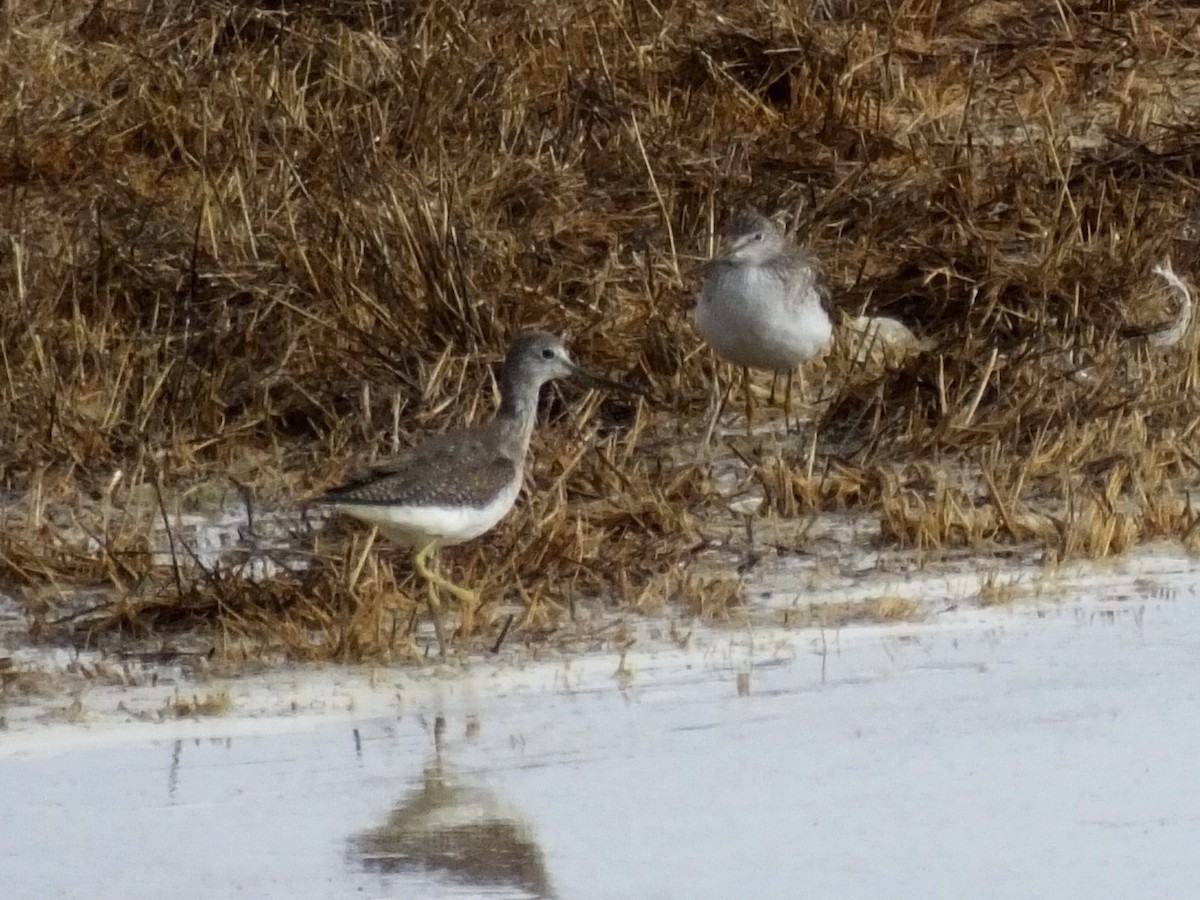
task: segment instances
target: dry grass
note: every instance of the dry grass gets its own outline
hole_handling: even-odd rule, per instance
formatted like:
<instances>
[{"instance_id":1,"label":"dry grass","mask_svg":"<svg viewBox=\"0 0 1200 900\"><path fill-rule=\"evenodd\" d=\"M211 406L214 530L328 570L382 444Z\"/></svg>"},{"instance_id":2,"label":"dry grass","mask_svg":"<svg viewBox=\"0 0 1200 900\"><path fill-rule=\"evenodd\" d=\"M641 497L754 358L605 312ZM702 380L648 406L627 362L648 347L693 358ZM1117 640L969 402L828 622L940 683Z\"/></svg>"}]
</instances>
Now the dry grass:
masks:
<instances>
[{"instance_id":1,"label":"dry grass","mask_svg":"<svg viewBox=\"0 0 1200 900\"><path fill-rule=\"evenodd\" d=\"M662 448L695 439L705 418L710 366L686 317L695 268L727 210L746 203L789 212L830 272L842 311L898 317L931 349L869 370L844 353L828 362L833 395L820 416L818 453L764 462L755 470L777 515L852 508L882 517L885 539L916 548L1038 540L1055 556L1113 554L1143 537L1197 532L1184 492L1197 478L1197 343L1160 351L1122 332L1170 318L1170 302L1149 271L1166 256L1186 278L1197 264L1198 12L1176 3L1052 3L822 0L796 4L480 2L117 0L74 5L28 0L0 7L0 482L6 495L0 580L28 603L36 632L92 641L197 633L248 654L272 647L300 657L383 658L414 653L415 587L374 559L364 563L352 529L294 535L309 564L255 580L235 564L203 565L178 547L172 566L154 554L162 524L199 486L229 479L262 510L285 504L427 428L489 416L496 396L489 366L518 328L539 324L569 336L581 359L646 386L646 402L607 398L576 409L577 389L564 385L548 402L529 499L493 536L447 556L456 575L528 610L524 627L551 630L578 598L604 596L635 605L699 544L717 498L699 466L662 464ZM102 588L104 601L83 615L78 588ZM481 641L495 640L500 622L483 623Z\"/></svg>"},{"instance_id":2,"label":"dry grass","mask_svg":"<svg viewBox=\"0 0 1200 900\"><path fill-rule=\"evenodd\" d=\"M976 601L982 607L1007 605L1015 601L1019 595L1017 583L1011 580L1003 580L994 572L986 575L981 581Z\"/></svg>"},{"instance_id":3,"label":"dry grass","mask_svg":"<svg viewBox=\"0 0 1200 900\"><path fill-rule=\"evenodd\" d=\"M7 727L4 711L7 707L26 701L32 697L48 697L54 694L53 676L37 668L18 665L9 657L0 657L0 731Z\"/></svg>"},{"instance_id":4,"label":"dry grass","mask_svg":"<svg viewBox=\"0 0 1200 900\"><path fill-rule=\"evenodd\" d=\"M870 622L920 621L928 612L920 601L909 597L885 594L871 599L816 603L791 607L781 611L780 621L785 627L800 628L840 628L852 624Z\"/></svg>"},{"instance_id":5,"label":"dry grass","mask_svg":"<svg viewBox=\"0 0 1200 900\"><path fill-rule=\"evenodd\" d=\"M225 691L214 691L201 696L193 694L189 697L178 693L164 707L162 714L167 717L182 718L216 717L228 714L233 708L232 698Z\"/></svg>"}]
</instances>

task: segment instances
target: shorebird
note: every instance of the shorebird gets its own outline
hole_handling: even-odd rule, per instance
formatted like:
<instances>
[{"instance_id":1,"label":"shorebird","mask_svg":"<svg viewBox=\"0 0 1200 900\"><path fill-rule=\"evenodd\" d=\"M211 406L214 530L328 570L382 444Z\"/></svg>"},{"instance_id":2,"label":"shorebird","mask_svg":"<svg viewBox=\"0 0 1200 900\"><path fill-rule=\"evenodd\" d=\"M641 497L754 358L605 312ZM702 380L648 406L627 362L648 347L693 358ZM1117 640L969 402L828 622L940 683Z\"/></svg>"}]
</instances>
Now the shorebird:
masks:
<instances>
[{"instance_id":1,"label":"shorebird","mask_svg":"<svg viewBox=\"0 0 1200 900\"><path fill-rule=\"evenodd\" d=\"M400 454L375 464L365 474L324 494L312 501L371 525L392 541L411 550L413 567L426 584L428 601L441 654L445 656L438 591L443 589L461 603L465 633L478 603L477 593L442 577L429 562L438 548L467 542L491 530L512 509L520 490L541 387L552 379L572 377L594 385L629 391L628 387L577 367L560 339L543 331L520 333L510 345L500 375L501 405L491 422L435 435Z\"/></svg>"},{"instance_id":2,"label":"shorebird","mask_svg":"<svg viewBox=\"0 0 1200 900\"><path fill-rule=\"evenodd\" d=\"M790 408L792 376L796 367L821 352L833 338L829 296L819 264L789 241L780 228L771 219L752 211L744 211L733 217L726 231L726 243L722 252L703 265L704 283L695 312L695 321L703 338L721 358L742 368L747 392L746 405L748 424L752 412L747 369L788 373L784 410ZM721 401L708 432L707 445L725 400Z\"/></svg>"}]
</instances>

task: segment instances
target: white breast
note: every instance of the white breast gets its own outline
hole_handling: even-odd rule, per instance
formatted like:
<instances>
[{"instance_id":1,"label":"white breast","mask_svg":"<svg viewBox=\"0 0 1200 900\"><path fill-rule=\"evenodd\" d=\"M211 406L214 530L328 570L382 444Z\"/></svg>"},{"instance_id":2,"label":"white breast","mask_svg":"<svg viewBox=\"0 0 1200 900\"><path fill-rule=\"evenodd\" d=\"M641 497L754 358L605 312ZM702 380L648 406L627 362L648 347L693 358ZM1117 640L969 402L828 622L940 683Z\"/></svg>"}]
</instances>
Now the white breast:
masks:
<instances>
[{"instance_id":1,"label":"white breast","mask_svg":"<svg viewBox=\"0 0 1200 900\"><path fill-rule=\"evenodd\" d=\"M734 364L762 370L783 370L792 368L815 355L829 343L833 327L820 302L818 294L808 285L794 286L790 291L783 281L754 266L724 266L716 269L706 282L696 309L697 326L705 340L721 357Z\"/></svg>"}]
</instances>

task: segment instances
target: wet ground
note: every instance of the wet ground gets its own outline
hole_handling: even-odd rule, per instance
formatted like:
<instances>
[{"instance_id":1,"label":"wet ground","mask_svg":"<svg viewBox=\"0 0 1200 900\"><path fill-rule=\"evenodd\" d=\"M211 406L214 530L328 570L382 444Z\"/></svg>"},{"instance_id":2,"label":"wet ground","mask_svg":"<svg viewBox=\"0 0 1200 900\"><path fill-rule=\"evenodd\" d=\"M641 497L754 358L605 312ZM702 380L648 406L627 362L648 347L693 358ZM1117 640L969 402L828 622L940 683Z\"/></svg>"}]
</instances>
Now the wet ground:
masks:
<instances>
[{"instance_id":1,"label":"wet ground","mask_svg":"<svg viewBox=\"0 0 1200 900\"><path fill-rule=\"evenodd\" d=\"M285 669L223 683L98 688L81 699L81 716L14 714L0 740L0 865L6 897L445 897L682 898L1187 897L1200 881L1199 731L1193 726L1200 693L1198 581L1186 556L1159 553L1096 569L1038 599L985 608L948 602L921 622L857 625L836 630L696 628L688 646L646 641L633 650L526 664L507 661L415 670ZM228 698L218 715L178 719L148 714L190 690Z\"/></svg>"}]
</instances>

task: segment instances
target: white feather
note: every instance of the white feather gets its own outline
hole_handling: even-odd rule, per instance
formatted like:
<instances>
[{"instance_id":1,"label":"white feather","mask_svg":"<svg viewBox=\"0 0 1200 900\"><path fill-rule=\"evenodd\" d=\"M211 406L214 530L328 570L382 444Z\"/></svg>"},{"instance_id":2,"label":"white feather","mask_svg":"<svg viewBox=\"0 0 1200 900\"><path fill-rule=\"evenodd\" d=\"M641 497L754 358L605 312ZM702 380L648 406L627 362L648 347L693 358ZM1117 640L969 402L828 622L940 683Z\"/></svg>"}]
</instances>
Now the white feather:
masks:
<instances>
[{"instance_id":1,"label":"white feather","mask_svg":"<svg viewBox=\"0 0 1200 900\"><path fill-rule=\"evenodd\" d=\"M517 476L485 506L425 506L346 503L329 504L333 509L376 527L386 537L402 546L417 547L433 542L440 546L451 546L474 539L496 526L513 507L520 490L521 479Z\"/></svg>"},{"instance_id":2,"label":"white feather","mask_svg":"<svg viewBox=\"0 0 1200 900\"><path fill-rule=\"evenodd\" d=\"M832 324L822 305L811 275L790 285L757 266L728 266L715 270L706 283L695 312L697 327L706 342L723 358L735 364L766 371L790 369L816 355L827 346L832 335Z\"/></svg>"}]
</instances>

